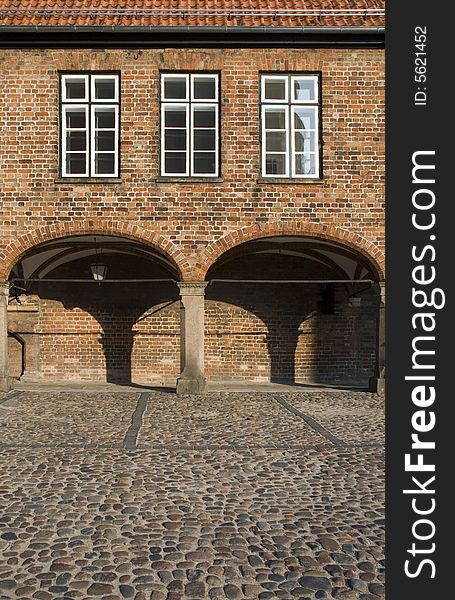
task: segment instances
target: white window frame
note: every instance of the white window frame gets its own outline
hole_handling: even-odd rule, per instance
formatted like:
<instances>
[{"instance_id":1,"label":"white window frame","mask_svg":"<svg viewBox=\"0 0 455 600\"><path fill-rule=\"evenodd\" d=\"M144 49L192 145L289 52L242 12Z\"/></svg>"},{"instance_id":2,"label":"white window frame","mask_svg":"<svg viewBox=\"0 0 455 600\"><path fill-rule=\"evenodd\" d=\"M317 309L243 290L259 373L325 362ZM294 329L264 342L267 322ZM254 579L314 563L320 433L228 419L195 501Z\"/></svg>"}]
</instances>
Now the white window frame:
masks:
<instances>
[{"instance_id":1,"label":"white window frame","mask_svg":"<svg viewBox=\"0 0 455 600\"><path fill-rule=\"evenodd\" d=\"M81 104L75 104L70 103L62 105L62 139L61 143L62 151L62 175L72 177L87 177L89 170L89 112L87 103ZM67 151L67 142L66 140L68 131L85 131L86 149L85 151ZM67 174L66 170L67 166L67 154L85 154L85 163L86 165L84 174ZM85 118L86 128L66 128L66 114L69 109L74 109L83 110L85 113Z\"/></svg>"},{"instance_id":2,"label":"white window frame","mask_svg":"<svg viewBox=\"0 0 455 600\"><path fill-rule=\"evenodd\" d=\"M300 179L321 179L320 148L320 123L321 115L320 92L320 79L317 74L297 74L277 75L261 74L261 177L272 179L285 178ZM266 166L267 154L274 154L266 151L266 131L276 131L265 128L265 113L267 109L281 110L285 105L287 107L285 120L286 132L286 168L284 174L271 174L266 172ZM301 152L296 153L295 146L295 136L296 132L294 115L297 110L306 107L315 110L315 127L314 131L315 141L315 151ZM294 81L305 79L313 81L315 85L315 100L295 100L294 95ZM285 100L265 99L265 83L270 80L287 81ZM315 156L315 174L301 174L296 172L295 162L298 155Z\"/></svg>"},{"instance_id":3,"label":"white window frame","mask_svg":"<svg viewBox=\"0 0 455 600\"><path fill-rule=\"evenodd\" d=\"M285 174L270 174L266 177L289 177L290 159L288 150L284 153L280 152L267 152L266 147L266 132L285 132L286 142L286 146L288 143L289 121L289 105L281 104L263 104L261 120L262 124L262 138L263 142L261 147L262 149L262 159L263 171L265 174L266 166L267 154L285 154ZM285 115L285 129L266 129L265 124L266 121L265 114L269 110L277 110L284 111Z\"/></svg>"},{"instance_id":4,"label":"white window frame","mask_svg":"<svg viewBox=\"0 0 455 600\"><path fill-rule=\"evenodd\" d=\"M119 105L119 95L120 79L119 74L93 73L86 74L82 73L67 73L61 75L61 131L60 164L62 178L83 179L119 178L120 118ZM66 113L68 108L77 108L85 110L86 118L86 168L84 174L68 173L67 168L67 153L83 153L83 151L67 151L66 137L68 130L66 123ZM115 129L106 129L106 131L114 131L114 151L104 151L114 155L114 171L110 173L95 173L96 164L95 160L96 154L105 152L95 150L95 110L103 108L114 109L114 121ZM114 99L95 99L95 81L101 79L110 79L115 81L114 89L115 93ZM66 97L66 83L68 79L85 81L85 99L75 101Z\"/></svg>"},{"instance_id":5,"label":"white window frame","mask_svg":"<svg viewBox=\"0 0 455 600\"><path fill-rule=\"evenodd\" d=\"M261 86L261 98L262 102L277 104L289 104L289 75L262 75ZM266 81L284 81L285 85L285 99L266 99L266 95L265 89Z\"/></svg>"},{"instance_id":6,"label":"white window frame","mask_svg":"<svg viewBox=\"0 0 455 600\"><path fill-rule=\"evenodd\" d=\"M91 173L95 173L96 164L95 161L97 154L114 154L114 174L96 174L91 176L96 177L118 177L118 164L119 132L118 119L119 109L118 105L106 104L91 104L91 150L90 154L91 168ZM114 131L114 151L97 151L96 146L95 139L97 131ZM102 109L114 109L114 128L98 129L95 126L96 122L95 115L95 111Z\"/></svg>"},{"instance_id":7,"label":"white window frame","mask_svg":"<svg viewBox=\"0 0 455 600\"><path fill-rule=\"evenodd\" d=\"M161 166L160 173L162 177L203 178L218 178L220 168L220 154L219 91L219 73L198 73L161 73L161 125L160 129L161 147ZM168 107L186 108L186 147L185 151L186 157L186 168L185 173L178 173L166 172L165 155L165 131L170 128L165 127L165 110ZM207 130L215 130L215 145L214 150L198 151L194 150L194 109L199 107L214 108L215 116L215 127ZM186 99L170 99L164 97L165 80L175 78L186 78ZM215 81L215 99L194 99L194 78L207 78ZM215 152L215 169L213 173L194 173L194 154L204 152Z\"/></svg>"},{"instance_id":8,"label":"white window frame","mask_svg":"<svg viewBox=\"0 0 455 600\"><path fill-rule=\"evenodd\" d=\"M189 159L190 155L189 140L189 106L190 106L188 102L183 102L179 103L175 102L166 102L161 104L161 129L162 133L161 138L161 157L162 173L164 173L165 167L165 157L167 152L185 152L186 158L186 169L185 173L166 173L166 176L181 177L189 177ZM186 119L186 145L185 150L177 150L165 151L165 131L168 129L184 129L180 127L171 128L173 127L165 127L165 112L168 107L183 109L185 110Z\"/></svg>"},{"instance_id":9,"label":"white window frame","mask_svg":"<svg viewBox=\"0 0 455 600\"><path fill-rule=\"evenodd\" d=\"M64 74L61 79L62 83L62 102L77 103L89 103L89 75L80 74L74 73L76 74ZM80 80L85 82L85 97L82 99L67 98L66 93L67 92L66 83L68 79L76 80Z\"/></svg>"},{"instance_id":10,"label":"white window frame","mask_svg":"<svg viewBox=\"0 0 455 600\"><path fill-rule=\"evenodd\" d=\"M91 96L91 103L104 104L119 103L119 77L115 74L111 75L103 74L92 74L90 78L91 80L90 84ZM95 91L96 81L98 80L114 80L114 89L115 91L113 99L96 99Z\"/></svg>"},{"instance_id":11,"label":"white window frame","mask_svg":"<svg viewBox=\"0 0 455 600\"><path fill-rule=\"evenodd\" d=\"M167 103L184 103L189 101L189 81L190 75L183 73L172 73L174 74L166 73L161 73L161 101ZM164 83L166 79L185 79L186 83L186 91L185 98L165 98L165 87Z\"/></svg>"}]
</instances>

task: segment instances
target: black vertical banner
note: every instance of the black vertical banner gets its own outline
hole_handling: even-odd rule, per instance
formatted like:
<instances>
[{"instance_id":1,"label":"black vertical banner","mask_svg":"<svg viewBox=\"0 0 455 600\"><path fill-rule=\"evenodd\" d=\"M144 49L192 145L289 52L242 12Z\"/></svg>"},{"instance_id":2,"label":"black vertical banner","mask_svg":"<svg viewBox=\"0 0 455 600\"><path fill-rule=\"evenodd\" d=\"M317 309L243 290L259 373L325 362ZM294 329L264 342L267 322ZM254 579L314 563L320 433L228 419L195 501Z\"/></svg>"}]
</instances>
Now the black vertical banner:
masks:
<instances>
[{"instance_id":1,"label":"black vertical banner","mask_svg":"<svg viewBox=\"0 0 455 600\"><path fill-rule=\"evenodd\" d=\"M386 540L387 600L435 600L441 598L455 598L455 588L451 548L454 535L454 467L455 449L454 383L455 373L453 280L455 276L453 247L455 214L455 195L450 182L454 173L455 106L453 88L453 4L418 0L388 0L386 24L386 238L387 272L386 305L387 386L386 390L387 462Z\"/></svg>"}]
</instances>

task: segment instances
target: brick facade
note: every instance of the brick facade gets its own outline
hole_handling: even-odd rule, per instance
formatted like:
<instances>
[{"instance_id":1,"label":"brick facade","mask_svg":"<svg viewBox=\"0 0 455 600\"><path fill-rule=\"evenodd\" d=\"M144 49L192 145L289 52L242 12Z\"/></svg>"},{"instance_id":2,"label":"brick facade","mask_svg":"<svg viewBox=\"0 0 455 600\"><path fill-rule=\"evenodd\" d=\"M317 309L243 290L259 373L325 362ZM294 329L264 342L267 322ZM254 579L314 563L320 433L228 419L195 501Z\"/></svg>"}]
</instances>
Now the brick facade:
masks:
<instances>
[{"instance_id":1,"label":"brick facade","mask_svg":"<svg viewBox=\"0 0 455 600\"><path fill-rule=\"evenodd\" d=\"M167 257L181 281L203 281L227 252L251 241L274 236L321 240L355 252L368 265L375 280L384 280L384 77L383 50L355 48L285 49L81 49L29 50L0 49L0 164L0 279L6 279L20 258L47 241L84 234L111 235L135 241ZM323 314L318 308L324 285L268 286L257 284L212 284L206 291L206 377L261 380L366 381L374 367L376 308L371 290L362 293L362 307L351 307L345 285L334 285L335 314ZM97 379L130 378L139 383L165 383L179 376L179 328L178 287L172 284L142 284L105 293L105 287L39 284L32 292L40 296L35 320L28 313L10 312L11 331L34 338L44 379ZM323 180L287 182L263 181L260 176L259 72L319 71L322 75ZM121 76L121 177L118 182L66 181L59 179L58 157L59 121L59 70L118 71ZM219 71L221 79L221 177L215 181L162 181L159 177L159 71ZM247 250L230 271L229 264L218 269L217 276L251 279L261 272L267 280L287 273L294 280L299 268L295 260L250 261ZM22 347L17 338L11 338L11 375L19 375ZM302 263L300 277L339 279L322 265L316 272ZM77 262L51 276L76 276L83 264ZM156 277L170 277L157 268Z\"/></svg>"}]
</instances>

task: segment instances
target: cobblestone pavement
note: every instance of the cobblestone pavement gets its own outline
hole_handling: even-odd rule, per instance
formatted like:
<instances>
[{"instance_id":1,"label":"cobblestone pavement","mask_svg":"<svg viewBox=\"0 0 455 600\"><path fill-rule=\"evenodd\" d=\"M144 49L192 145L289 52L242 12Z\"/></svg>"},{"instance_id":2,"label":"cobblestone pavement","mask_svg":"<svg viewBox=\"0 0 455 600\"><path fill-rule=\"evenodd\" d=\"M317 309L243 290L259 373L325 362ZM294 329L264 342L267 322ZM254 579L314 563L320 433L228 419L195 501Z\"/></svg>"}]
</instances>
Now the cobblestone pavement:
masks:
<instances>
[{"instance_id":1,"label":"cobblestone pavement","mask_svg":"<svg viewBox=\"0 0 455 600\"><path fill-rule=\"evenodd\" d=\"M105 599L165 600L196 599L307 599L376 600L384 596L383 446L383 406L378 396L359 392L306 392L289 394L221 393L183 397L152 391L140 393L47 393L13 392L0 399L0 600Z\"/></svg>"}]
</instances>

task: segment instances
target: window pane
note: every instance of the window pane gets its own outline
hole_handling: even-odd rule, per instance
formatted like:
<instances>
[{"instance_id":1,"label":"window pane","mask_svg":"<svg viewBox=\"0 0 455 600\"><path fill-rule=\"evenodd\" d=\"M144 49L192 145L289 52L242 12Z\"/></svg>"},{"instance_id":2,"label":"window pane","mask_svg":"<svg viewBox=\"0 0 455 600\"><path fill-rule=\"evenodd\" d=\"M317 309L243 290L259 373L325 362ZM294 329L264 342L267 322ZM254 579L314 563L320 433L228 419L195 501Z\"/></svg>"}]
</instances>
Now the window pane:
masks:
<instances>
[{"instance_id":1,"label":"window pane","mask_svg":"<svg viewBox=\"0 0 455 600\"><path fill-rule=\"evenodd\" d=\"M111 131L98 131L95 135L95 150L100 151L113 151L115 148L114 143L115 145L115 132Z\"/></svg>"},{"instance_id":2,"label":"window pane","mask_svg":"<svg viewBox=\"0 0 455 600\"><path fill-rule=\"evenodd\" d=\"M186 174L186 153L182 152L166 152L165 157L165 172L175 174Z\"/></svg>"},{"instance_id":3,"label":"window pane","mask_svg":"<svg viewBox=\"0 0 455 600\"><path fill-rule=\"evenodd\" d=\"M293 88L294 100L301 101L315 101L317 97L316 94L316 81L313 79L303 78L301 79L294 79L293 84Z\"/></svg>"},{"instance_id":4,"label":"window pane","mask_svg":"<svg viewBox=\"0 0 455 600\"><path fill-rule=\"evenodd\" d=\"M193 93L194 99L201 100L208 99L212 100L216 98L216 82L215 78L199 77L193 77L193 87L194 85Z\"/></svg>"},{"instance_id":5,"label":"window pane","mask_svg":"<svg viewBox=\"0 0 455 600\"><path fill-rule=\"evenodd\" d=\"M297 154L295 157L295 170L297 175L316 175L316 158L315 154Z\"/></svg>"},{"instance_id":6,"label":"window pane","mask_svg":"<svg viewBox=\"0 0 455 600\"><path fill-rule=\"evenodd\" d=\"M70 154L66 154L66 170L67 174L80 175L86 175L86 153L78 154L74 154L68 153Z\"/></svg>"},{"instance_id":7,"label":"window pane","mask_svg":"<svg viewBox=\"0 0 455 600\"><path fill-rule=\"evenodd\" d=\"M113 100L115 97L115 85L116 81L113 77L113 79L95 79L95 99L108 99Z\"/></svg>"},{"instance_id":8,"label":"window pane","mask_svg":"<svg viewBox=\"0 0 455 600\"><path fill-rule=\"evenodd\" d=\"M115 128L115 108L103 108L101 109L95 109L95 127L98 129L111 128Z\"/></svg>"},{"instance_id":9,"label":"window pane","mask_svg":"<svg viewBox=\"0 0 455 600\"><path fill-rule=\"evenodd\" d=\"M266 129L285 129L285 110L265 110L265 125Z\"/></svg>"},{"instance_id":10,"label":"window pane","mask_svg":"<svg viewBox=\"0 0 455 600\"><path fill-rule=\"evenodd\" d=\"M199 152L194 154L194 174L215 174L215 152L205 152L199 153Z\"/></svg>"},{"instance_id":11,"label":"window pane","mask_svg":"<svg viewBox=\"0 0 455 600\"><path fill-rule=\"evenodd\" d=\"M286 87L287 81L283 80L277 80L265 79L265 99L270 100L286 100Z\"/></svg>"},{"instance_id":12,"label":"window pane","mask_svg":"<svg viewBox=\"0 0 455 600\"><path fill-rule=\"evenodd\" d=\"M266 132L266 152L286 152L286 132Z\"/></svg>"},{"instance_id":13,"label":"window pane","mask_svg":"<svg viewBox=\"0 0 455 600\"><path fill-rule=\"evenodd\" d=\"M65 94L67 100L84 100L86 97L86 92L85 87L86 83L84 79L76 78L72 79L67 77L65 80Z\"/></svg>"},{"instance_id":14,"label":"window pane","mask_svg":"<svg viewBox=\"0 0 455 600\"><path fill-rule=\"evenodd\" d=\"M195 107L193 119L194 127L215 127L215 107Z\"/></svg>"},{"instance_id":15,"label":"window pane","mask_svg":"<svg viewBox=\"0 0 455 600\"><path fill-rule=\"evenodd\" d=\"M170 78L166 77L164 79L164 99L183 99L187 98L186 85L187 87L187 79L184 77L174 77Z\"/></svg>"},{"instance_id":16,"label":"window pane","mask_svg":"<svg viewBox=\"0 0 455 600\"><path fill-rule=\"evenodd\" d=\"M114 154L95 154L95 174L114 174Z\"/></svg>"},{"instance_id":17,"label":"window pane","mask_svg":"<svg viewBox=\"0 0 455 600\"><path fill-rule=\"evenodd\" d=\"M185 150L187 141L187 134L186 130L178 129L169 129L165 131L165 150Z\"/></svg>"},{"instance_id":18,"label":"window pane","mask_svg":"<svg viewBox=\"0 0 455 600\"><path fill-rule=\"evenodd\" d=\"M278 154L266 154L266 174L269 175L277 174L278 175L285 175L286 171L286 157L283 153L282 155Z\"/></svg>"},{"instance_id":19,"label":"window pane","mask_svg":"<svg viewBox=\"0 0 455 600\"><path fill-rule=\"evenodd\" d=\"M294 121L294 125L296 129L316 129L316 113L315 109L309 108L298 108L295 110Z\"/></svg>"},{"instance_id":20,"label":"window pane","mask_svg":"<svg viewBox=\"0 0 455 600\"><path fill-rule=\"evenodd\" d=\"M176 108L170 107L165 107L165 127L186 127L186 110L180 107Z\"/></svg>"},{"instance_id":21,"label":"window pane","mask_svg":"<svg viewBox=\"0 0 455 600\"><path fill-rule=\"evenodd\" d=\"M84 129L86 126L86 113L84 109L70 108L65 110L66 118L66 129Z\"/></svg>"},{"instance_id":22,"label":"window pane","mask_svg":"<svg viewBox=\"0 0 455 600\"><path fill-rule=\"evenodd\" d=\"M215 130L194 130L194 150L215 150L216 145L215 136Z\"/></svg>"},{"instance_id":23,"label":"window pane","mask_svg":"<svg viewBox=\"0 0 455 600\"><path fill-rule=\"evenodd\" d=\"M316 152L315 141L315 132L305 132L301 131L295 133L295 152Z\"/></svg>"},{"instance_id":24,"label":"window pane","mask_svg":"<svg viewBox=\"0 0 455 600\"><path fill-rule=\"evenodd\" d=\"M66 137L66 147L67 151L86 151L86 133L82 131L81 132L77 131L67 132Z\"/></svg>"}]
</instances>

